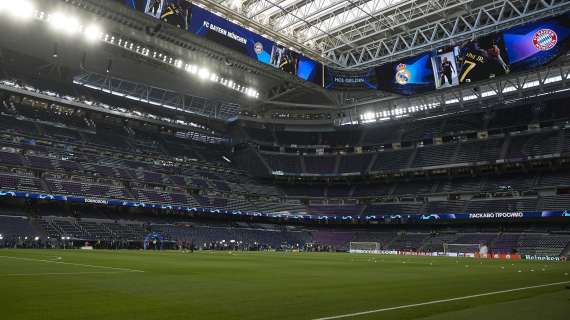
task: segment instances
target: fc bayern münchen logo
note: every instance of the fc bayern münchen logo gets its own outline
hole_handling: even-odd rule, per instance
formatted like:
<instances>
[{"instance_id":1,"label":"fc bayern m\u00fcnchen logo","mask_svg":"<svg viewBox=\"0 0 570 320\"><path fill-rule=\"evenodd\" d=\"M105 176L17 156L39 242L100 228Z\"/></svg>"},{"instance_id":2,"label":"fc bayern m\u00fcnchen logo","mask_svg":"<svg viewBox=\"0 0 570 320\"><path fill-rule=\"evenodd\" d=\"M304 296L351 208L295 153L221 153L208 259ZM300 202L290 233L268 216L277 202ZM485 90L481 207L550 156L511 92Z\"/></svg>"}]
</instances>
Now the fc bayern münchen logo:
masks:
<instances>
[{"instance_id":1,"label":"fc bayern m\u00fcnchen logo","mask_svg":"<svg viewBox=\"0 0 570 320\"><path fill-rule=\"evenodd\" d=\"M545 51L552 49L558 42L558 38L557 33L550 29L539 29L534 35L532 39L534 45L538 50Z\"/></svg>"},{"instance_id":2,"label":"fc bayern m\u00fcnchen logo","mask_svg":"<svg viewBox=\"0 0 570 320\"><path fill-rule=\"evenodd\" d=\"M263 52L263 44L259 42L256 42L254 45L254 49L255 53L259 55L260 54Z\"/></svg>"}]
</instances>

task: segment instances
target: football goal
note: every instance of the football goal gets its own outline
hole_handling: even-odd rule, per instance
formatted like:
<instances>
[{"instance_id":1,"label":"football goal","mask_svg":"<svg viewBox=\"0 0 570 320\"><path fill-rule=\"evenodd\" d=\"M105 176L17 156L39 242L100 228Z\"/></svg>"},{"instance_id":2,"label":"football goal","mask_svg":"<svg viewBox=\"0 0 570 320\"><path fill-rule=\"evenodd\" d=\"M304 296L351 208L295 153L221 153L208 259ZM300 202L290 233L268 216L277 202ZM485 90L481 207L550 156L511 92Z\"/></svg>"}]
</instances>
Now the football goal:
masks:
<instances>
[{"instance_id":1,"label":"football goal","mask_svg":"<svg viewBox=\"0 0 570 320\"><path fill-rule=\"evenodd\" d=\"M481 245L479 244L461 244L447 243L443 243L444 252L447 253L479 253L481 249Z\"/></svg>"},{"instance_id":2,"label":"football goal","mask_svg":"<svg viewBox=\"0 0 570 320\"><path fill-rule=\"evenodd\" d=\"M351 253L380 253L380 249L381 249L380 243L376 242L350 242L350 246L349 251Z\"/></svg>"}]
</instances>

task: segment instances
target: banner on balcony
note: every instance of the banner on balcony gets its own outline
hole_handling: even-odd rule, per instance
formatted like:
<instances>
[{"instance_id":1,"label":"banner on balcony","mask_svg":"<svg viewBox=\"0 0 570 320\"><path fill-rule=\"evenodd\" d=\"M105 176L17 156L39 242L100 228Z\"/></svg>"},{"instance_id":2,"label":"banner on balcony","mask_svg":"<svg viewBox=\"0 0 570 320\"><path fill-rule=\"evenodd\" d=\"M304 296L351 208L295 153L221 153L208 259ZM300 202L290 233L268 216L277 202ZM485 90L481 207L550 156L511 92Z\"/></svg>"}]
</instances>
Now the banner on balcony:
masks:
<instances>
[{"instance_id":1,"label":"banner on balcony","mask_svg":"<svg viewBox=\"0 0 570 320\"><path fill-rule=\"evenodd\" d=\"M419 215L402 214L380 215L368 215L364 216L354 215L316 215L309 212L303 213L275 212L248 212L236 210L227 210L223 208L211 208L189 207L179 205L165 204L153 204L127 200L109 199L105 199L90 197L82 197L44 194L16 191L0 191L0 197L22 198L49 201L56 201L115 206L168 210L191 213L220 214L238 216L265 217L289 220L324 221L349 222L370 222L374 221L387 222L425 221L438 220L468 220L491 219L529 219L552 218L570 218L570 212L564 211L511 212L481 213L439 214Z\"/></svg>"}]
</instances>

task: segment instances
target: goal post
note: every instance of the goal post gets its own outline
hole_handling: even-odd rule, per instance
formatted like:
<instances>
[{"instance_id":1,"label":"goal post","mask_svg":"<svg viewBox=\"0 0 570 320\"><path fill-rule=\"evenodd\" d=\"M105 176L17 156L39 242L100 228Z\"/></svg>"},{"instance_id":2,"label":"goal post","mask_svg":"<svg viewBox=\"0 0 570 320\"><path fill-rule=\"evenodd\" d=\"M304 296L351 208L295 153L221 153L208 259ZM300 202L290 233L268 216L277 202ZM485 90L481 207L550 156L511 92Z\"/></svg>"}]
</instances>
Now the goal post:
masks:
<instances>
[{"instance_id":1,"label":"goal post","mask_svg":"<svg viewBox=\"0 0 570 320\"><path fill-rule=\"evenodd\" d=\"M380 243L376 242L350 242L349 252L352 253L373 253L377 254L380 253L381 248Z\"/></svg>"},{"instance_id":2,"label":"goal post","mask_svg":"<svg viewBox=\"0 0 570 320\"><path fill-rule=\"evenodd\" d=\"M479 253L481 250L481 244L465 244L447 243L443 243L443 248L445 253Z\"/></svg>"}]
</instances>

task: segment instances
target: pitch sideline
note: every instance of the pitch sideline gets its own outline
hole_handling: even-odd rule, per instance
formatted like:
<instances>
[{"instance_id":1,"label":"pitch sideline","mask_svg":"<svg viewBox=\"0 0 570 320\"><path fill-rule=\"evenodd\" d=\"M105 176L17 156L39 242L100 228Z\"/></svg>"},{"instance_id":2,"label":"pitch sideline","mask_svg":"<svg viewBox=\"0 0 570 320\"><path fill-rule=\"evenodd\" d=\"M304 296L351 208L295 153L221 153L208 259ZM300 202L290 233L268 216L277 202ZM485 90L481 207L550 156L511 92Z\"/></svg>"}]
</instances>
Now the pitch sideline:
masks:
<instances>
[{"instance_id":1,"label":"pitch sideline","mask_svg":"<svg viewBox=\"0 0 570 320\"><path fill-rule=\"evenodd\" d=\"M3 258L16 260L29 261L49 263L53 263L67 265L86 267L92 268L96 268L114 270L125 272L142 273L144 273L144 271L140 270L124 268L113 267L103 266L91 265L87 264L71 263L59 261L56 261L41 259L26 258L22 257L2 256L0 254L0 258Z\"/></svg>"},{"instance_id":2,"label":"pitch sideline","mask_svg":"<svg viewBox=\"0 0 570 320\"><path fill-rule=\"evenodd\" d=\"M26 277L47 276L74 276L98 274L101 275L118 274L122 274L132 272L130 271L94 271L92 272L65 272L43 273L32 273L10 274L0 274L0 278L19 277Z\"/></svg>"},{"instance_id":3,"label":"pitch sideline","mask_svg":"<svg viewBox=\"0 0 570 320\"><path fill-rule=\"evenodd\" d=\"M348 318L378 313L389 311L405 309L429 305L458 301L500 294L514 292L523 291L533 289L553 286L566 284L570 283L570 281L564 281L562 282L550 283L546 284L524 287L512 289L490 292L466 296L425 302L400 306L365 311L347 314L325 317L313 319L314 320L330 320Z\"/></svg>"}]
</instances>

